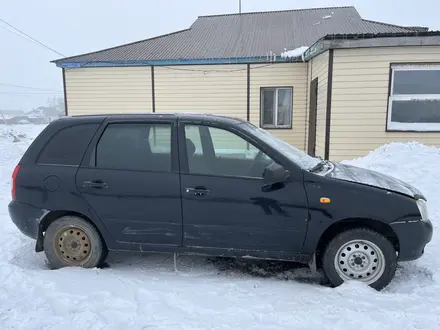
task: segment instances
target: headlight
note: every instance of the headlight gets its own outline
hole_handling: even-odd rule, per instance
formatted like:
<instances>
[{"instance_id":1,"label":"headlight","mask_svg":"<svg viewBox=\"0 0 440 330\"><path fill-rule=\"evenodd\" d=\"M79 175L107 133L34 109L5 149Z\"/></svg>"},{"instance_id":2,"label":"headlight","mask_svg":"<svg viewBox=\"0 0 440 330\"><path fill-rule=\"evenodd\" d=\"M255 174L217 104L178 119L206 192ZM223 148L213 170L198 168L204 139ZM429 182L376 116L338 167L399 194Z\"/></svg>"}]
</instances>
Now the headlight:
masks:
<instances>
[{"instance_id":1,"label":"headlight","mask_svg":"<svg viewBox=\"0 0 440 330\"><path fill-rule=\"evenodd\" d=\"M428 211L426 203L426 201L421 199L416 200L419 211L422 217L422 220L427 220L429 219L428 215Z\"/></svg>"}]
</instances>

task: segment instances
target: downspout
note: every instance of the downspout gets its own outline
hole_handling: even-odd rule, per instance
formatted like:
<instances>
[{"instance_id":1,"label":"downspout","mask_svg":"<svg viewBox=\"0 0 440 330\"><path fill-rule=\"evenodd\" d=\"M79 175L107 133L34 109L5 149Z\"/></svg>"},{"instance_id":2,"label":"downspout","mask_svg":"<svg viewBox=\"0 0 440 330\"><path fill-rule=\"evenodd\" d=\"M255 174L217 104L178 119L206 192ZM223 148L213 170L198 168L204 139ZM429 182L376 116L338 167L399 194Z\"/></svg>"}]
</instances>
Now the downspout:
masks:
<instances>
[{"instance_id":1,"label":"downspout","mask_svg":"<svg viewBox=\"0 0 440 330\"><path fill-rule=\"evenodd\" d=\"M329 53L328 71L327 90L327 95L326 114L326 118L325 141L325 145L324 158L329 161L330 153L330 145L331 125L331 121L332 99L332 94L333 72L333 66L334 50L330 48Z\"/></svg>"},{"instance_id":2,"label":"downspout","mask_svg":"<svg viewBox=\"0 0 440 330\"><path fill-rule=\"evenodd\" d=\"M66 81L65 70L66 69L62 68L62 74L63 86L64 100L65 112L65 116L68 116L68 109L67 98Z\"/></svg>"},{"instance_id":3,"label":"downspout","mask_svg":"<svg viewBox=\"0 0 440 330\"><path fill-rule=\"evenodd\" d=\"M305 125L304 144L304 149L308 154L308 139L310 139L309 133L310 129L310 122L309 124L310 116L310 85L312 80L313 74L313 62L311 61L307 64L310 65L310 76L309 78L308 71L308 67L307 70L307 87L306 93L307 101ZM309 80L310 77L310 82ZM316 146L316 141L315 144Z\"/></svg>"}]
</instances>

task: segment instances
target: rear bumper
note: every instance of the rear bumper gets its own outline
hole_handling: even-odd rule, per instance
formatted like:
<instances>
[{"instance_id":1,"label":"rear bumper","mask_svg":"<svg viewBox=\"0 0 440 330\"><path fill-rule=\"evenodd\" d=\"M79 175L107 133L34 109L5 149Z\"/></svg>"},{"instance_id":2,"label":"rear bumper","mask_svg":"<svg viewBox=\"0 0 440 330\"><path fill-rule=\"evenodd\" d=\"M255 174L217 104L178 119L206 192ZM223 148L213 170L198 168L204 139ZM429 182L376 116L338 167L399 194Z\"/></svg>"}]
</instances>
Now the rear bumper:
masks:
<instances>
[{"instance_id":1,"label":"rear bumper","mask_svg":"<svg viewBox=\"0 0 440 330\"><path fill-rule=\"evenodd\" d=\"M430 220L424 221L419 220L415 221L407 221L405 222L401 221L390 224L395 233L397 234L399 242L399 252L398 261L408 261L417 259L423 256L425 247L432 239L433 231L433 227Z\"/></svg>"},{"instance_id":2,"label":"rear bumper","mask_svg":"<svg viewBox=\"0 0 440 330\"><path fill-rule=\"evenodd\" d=\"M11 201L8 206L9 215L11 219L18 229L25 235L31 238L36 239L38 234L39 224L42 219L46 213L46 211L36 208L28 204L16 201Z\"/></svg>"}]
</instances>

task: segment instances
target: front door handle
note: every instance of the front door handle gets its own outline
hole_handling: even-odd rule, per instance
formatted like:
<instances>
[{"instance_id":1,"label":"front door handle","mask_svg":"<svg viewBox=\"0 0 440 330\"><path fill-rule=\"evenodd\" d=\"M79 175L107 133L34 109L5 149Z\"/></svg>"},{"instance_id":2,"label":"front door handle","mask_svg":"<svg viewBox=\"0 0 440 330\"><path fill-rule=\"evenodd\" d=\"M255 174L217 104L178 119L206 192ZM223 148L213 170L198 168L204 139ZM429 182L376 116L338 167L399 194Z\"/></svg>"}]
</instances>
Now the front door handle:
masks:
<instances>
[{"instance_id":1,"label":"front door handle","mask_svg":"<svg viewBox=\"0 0 440 330\"><path fill-rule=\"evenodd\" d=\"M206 187L196 187L192 188L185 188L185 192L189 194L192 194L199 197L205 196L209 194L210 192L210 190L205 188Z\"/></svg>"},{"instance_id":2,"label":"front door handle","mask_svg":"<svg viewBox=\"0 0 440 330\"><path fill-rule=\"evenodd\" d=\"M101 180L94 180L92 181L84 181L83 186L84 187L91 187L99 189L102 188L106 188L109 186L106 183Z\"/></svg>"}]
</instances>

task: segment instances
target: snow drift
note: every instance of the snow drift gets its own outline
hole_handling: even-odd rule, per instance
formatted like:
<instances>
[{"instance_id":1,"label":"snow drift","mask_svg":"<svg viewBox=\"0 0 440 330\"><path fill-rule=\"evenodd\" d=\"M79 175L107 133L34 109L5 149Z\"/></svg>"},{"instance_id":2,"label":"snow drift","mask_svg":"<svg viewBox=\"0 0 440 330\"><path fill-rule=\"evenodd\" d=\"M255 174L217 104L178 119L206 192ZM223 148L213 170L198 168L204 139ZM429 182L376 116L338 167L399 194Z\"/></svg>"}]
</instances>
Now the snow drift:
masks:
<instances>
[{"instance_id":1,"label":"snow drift","mask_svg":"<svg viewBox=\"0 0 440 330\"><path fill-rule=\"evenodd\" d=\"M34 253L34 241L23 236L10 221L7 211L7 205L10 199L10 176L16 162L42 126L16 127L17 132L24 132L26 137L15 142L6 134L0 134L0 205L0 252L0 329L219 329L370 329L437 329L440 322L440 307L438 303L440 295L440 264L435 252L440 251L440 236L434 232L433 240L426 249L426 255L417 261L401 264L393 281L385 290L379 293L360 283L347 283L334 290L320 284L321 278L312 276L307 268L296 268L292 264L249 261L233 261L184 256L178 258L178 272L174 271L172 256L121 254L111 254L108 260L110 267L102 269L64 269L53 271L46 268L44 255ZM430 215L436 229L440 220L440 202L436 199L440 188L440 149L413 143L393 143L377 149L365 157L344 162L390 174L415 186L427 196Z\"/></svg>"}]
</instances>

